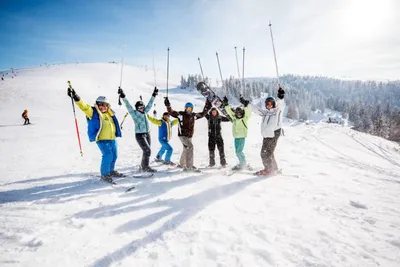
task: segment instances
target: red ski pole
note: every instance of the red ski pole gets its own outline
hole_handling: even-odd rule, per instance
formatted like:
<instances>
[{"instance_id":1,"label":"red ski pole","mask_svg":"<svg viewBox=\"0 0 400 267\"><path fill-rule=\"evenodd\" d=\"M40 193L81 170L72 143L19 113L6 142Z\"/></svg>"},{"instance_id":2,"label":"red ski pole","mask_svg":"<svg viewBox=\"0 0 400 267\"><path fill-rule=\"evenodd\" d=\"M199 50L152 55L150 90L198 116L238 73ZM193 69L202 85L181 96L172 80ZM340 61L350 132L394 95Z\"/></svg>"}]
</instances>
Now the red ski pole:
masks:
<instances>
[{"instance_id":1,"label":"red ski pole","mask_svg":"<svg viewBox=\"0 0 400 267\"><path fill-rule=\"evenodd\" d=\"M83 153L81 143L79 131L78 126L76 114L75 109L73 97L71 96L72 105L74 117L76 129L78 141L80 152L80 153L83 158ZM68 81L68 85L71 90L73 89L70 81Z\"/></svg>"}]
</instances>

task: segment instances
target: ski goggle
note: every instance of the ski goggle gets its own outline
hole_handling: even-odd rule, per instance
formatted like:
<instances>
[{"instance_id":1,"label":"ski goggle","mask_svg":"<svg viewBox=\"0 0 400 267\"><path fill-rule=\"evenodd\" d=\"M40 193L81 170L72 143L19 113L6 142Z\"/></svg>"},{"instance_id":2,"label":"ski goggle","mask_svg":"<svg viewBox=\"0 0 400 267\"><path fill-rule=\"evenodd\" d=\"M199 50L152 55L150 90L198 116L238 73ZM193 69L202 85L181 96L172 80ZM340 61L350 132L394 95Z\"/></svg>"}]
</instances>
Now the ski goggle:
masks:
<instances>
[{"instance_id":1,"label":"ski goggle","mask_svg":"<svg viewBox=\"0 0 400 267\"><path fill-rule=\"evenodd\" d=\"M107 103L101 102L99 103L98 104L99 107L102 106L108 107L109 105Z\"/></svg>"},{"instance_id":2,"label":"ski goggle","mask_svg":"<svg viewBox=\"0 0 400 267\"><path fill-rule=\"evenodd\" d=\"M138 109L144 109L144 106L138 106L137 110Z\"/></svg>"}]
</instances>

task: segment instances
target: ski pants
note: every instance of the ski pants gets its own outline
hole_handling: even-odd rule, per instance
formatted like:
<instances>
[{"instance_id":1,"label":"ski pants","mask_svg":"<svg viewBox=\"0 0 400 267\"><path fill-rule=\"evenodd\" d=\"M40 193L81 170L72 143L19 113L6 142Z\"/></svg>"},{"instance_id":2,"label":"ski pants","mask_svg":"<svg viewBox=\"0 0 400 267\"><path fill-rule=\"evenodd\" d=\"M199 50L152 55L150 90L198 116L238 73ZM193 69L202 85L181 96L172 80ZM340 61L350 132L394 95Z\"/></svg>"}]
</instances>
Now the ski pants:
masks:
<instances>
[{"instance_id":1,"label":"ski pants","mask_svg":"<svg viewBox=\"0 0 400 267\"><path fill-rule=\"evenodd\" d=\"M213 136L209 135L208 145L209 151L209 164L210 166L214 166L215 164L215 147L217 146L219 152L220 160L220 164L222 165L226 165L226 162L224 150L224 142L222 136L220 135Z\"/></svg>"},{"instance_id":2,"label":"ski pants","mask_svg":"<svg viewBox=\"0 0 400 267\"><path fill-rule=\"evenodd\" d=\"M141 168L143 169L147 169L149 166L149 159L151 155L151 144L150 133L136 133L135 136L138 143L143 152L142 157L141 164Z\"/></svg>"},{"instance_id":3,"label":"ski pants","mask_svg":"<svg viewBox=\"0 0 400 267\"><path fill-rule=\"evenodd\" d=\"M263 140L263 144L261 150L261 156L264 167L266 170L277 171L278 169L276 161L274 156L274 152L277 145L278 140L281 134L281 129L277 129L279 130L275 130L273 138L264 138Z\"/></svg>"},{"instance_id":4,"label":"ski pants","mask_svg":"<svg viewBox=\"0 0 400 267\"><path fill-rule=\"evenodd\" d=\"M161 159L164 153L166 152L165 161L167 162L171 160L171 156L173 152L173 148L171 146L168 141L160 139L159 140L161 147L157 155L160 159Z\"/></svg>"},{"instance_id":5,"label":"ski pants","mask_svg":"<svg viewBox=\"0 0 400 267\"><path fill-rule=\"evenodd\" d=\"M183 146L183 149L180 160L180 165L187 168L192 168L193 166L193 147L192 138L187 137L183 136L179 136L180 139Z\"/></svg>"},{"instance_id":6,"label":"ski pants","mask_svg":"<svg viewBox=\"0 0 400 267\"><path fill-rule=\"evenodd\" d=\"M23 118L25 119L24 124L24 125L29 124L30 124L29 118Z\"/></svg>"},{"instance_id":7,"label":"ski pants","mask_svg":"<svg viewBox=\"0 0 400 267\"><path fill-rule=\"evenodd\" d=\"M101 176L105 176L109 175L114 171L115 165L117 158L117 153L118 153L116 140L101 140L96 142L102 154L102 159L100 169Z\"/></svg>"},{"instance_id":8,"label":"ski pants","mask_svg":"<svg viewBox=\"0 0 400 267\"><path fill-rule=\"evenodd\" d=\"M235 146L235 150L236 156L237 156L239 160L239 164L241 167L245 167L246 163L246 158L243 151L245 143L245 138L235 138L234 141Z\"/></svg>"}]
</instances>

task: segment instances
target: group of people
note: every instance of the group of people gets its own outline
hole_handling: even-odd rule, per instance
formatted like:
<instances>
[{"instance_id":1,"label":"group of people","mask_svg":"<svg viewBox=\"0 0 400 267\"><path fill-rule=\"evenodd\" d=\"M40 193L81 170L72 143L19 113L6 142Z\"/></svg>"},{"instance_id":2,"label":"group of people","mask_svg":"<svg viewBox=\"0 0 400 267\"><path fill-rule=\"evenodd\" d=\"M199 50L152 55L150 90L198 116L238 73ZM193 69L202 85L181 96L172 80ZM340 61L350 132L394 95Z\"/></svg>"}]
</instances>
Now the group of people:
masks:
<instances>
[{"instance_id":1,"label":"group of people","mask_svg":"<svg viewBox=\"0 0 400 267\"><path fill-rule=\"evenodd\" d=\"M231 170L241 170L247 167L246 157L243 151L248 132L248 122L253 112L249 101L241 97L240 101L243 107L232 108L229 104L228 98L224 97L220 108L225 110L227 117L219 114L218 109L212 106L211 102L207 99L201 112L193 112L193 103L186 103L183 111L177 111L172 108L168 96L164 101L167 110L160 119L153 117L148 114L158 93L158 89L155 87L147 105L138 100L132 108L123 90L119 87L118 92L135 124L135 138L143 153L140 168L144 172L156 172L156 170L149 166L151 153L150 122L158 126L158 137L161 147L155 158L155 162L161 162L168 165L177 165L171 161L173 149L169 143L173 126L178 125L178 136L183 146L182 152L178 166L187 171L198 171L193 164L193 138L195 121L204 117L208 120L208 133L209 167L215 166L215 152L216 146L219 152L221 168L227 166L224 148L224 142L221 132L221 122L231 122L236 155L240 162ZM113 111L107 98L100 95L93 106L86 104L72 88L68 88L68 96L72 98L80 109L85 113L87 119L89 140L97 144L102 154L102 158L100 170L102 179L108 182L113 182L112 178L125 176L115 169L118 151L115 139L122 136L119 122ZM284 99L285 91L279 86L277 100L272 96L265 99L265 109L259 109L259 114L263 117L261 125L261 131L263 138L263 144L261 150L261 156L264 168L255 174L260 175L270 175L276 173L278 169L274 156L274 151L281 132L281 125L285 103Z\"/></svg>"}]
</instances>

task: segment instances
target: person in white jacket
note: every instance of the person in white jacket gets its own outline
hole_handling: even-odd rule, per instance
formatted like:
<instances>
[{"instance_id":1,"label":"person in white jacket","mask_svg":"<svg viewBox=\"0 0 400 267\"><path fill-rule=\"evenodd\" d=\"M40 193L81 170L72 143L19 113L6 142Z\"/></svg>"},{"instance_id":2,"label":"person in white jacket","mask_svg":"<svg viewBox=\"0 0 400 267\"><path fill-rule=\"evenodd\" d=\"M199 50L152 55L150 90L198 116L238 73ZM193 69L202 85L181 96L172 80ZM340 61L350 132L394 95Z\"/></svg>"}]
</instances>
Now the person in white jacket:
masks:
<instances>
[{"instance_id":1,"label":"person in white jacket","mask_svg":"<svg viewBox=\"0 0 400 267\"><path fill-rule=\"evenodd\" d=\"M263 137L263 142L261 150L261 158L265 169L259 171L254 174L259 175L273 175L277 173L278 169L276 161L274 156L274 152L279 138L281 134L282 121L285 104L284 98L285 92L279 84L279 87L277 96L278 98L276 101L274 97L270 96L265 99L265 104L266 110L262 109L259 110L261 117L262 115L261 129L261 133Z\"/></svg>"}]
</instances>

